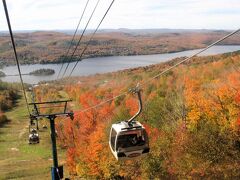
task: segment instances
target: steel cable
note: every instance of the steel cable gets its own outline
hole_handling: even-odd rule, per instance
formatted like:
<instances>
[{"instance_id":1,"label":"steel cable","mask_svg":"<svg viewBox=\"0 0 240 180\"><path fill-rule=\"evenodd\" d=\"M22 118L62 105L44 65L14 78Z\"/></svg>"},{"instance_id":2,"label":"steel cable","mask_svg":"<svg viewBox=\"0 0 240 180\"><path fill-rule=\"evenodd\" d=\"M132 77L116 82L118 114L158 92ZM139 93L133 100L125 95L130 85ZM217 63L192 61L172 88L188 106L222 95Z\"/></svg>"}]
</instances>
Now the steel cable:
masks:
<instances>
[{"instance_id":1,"label":"steel cable","mask_svg":"<svg viewBox=\"0 0 240 180\"><path fill-rule=\"evenodd\" d=\"M5 12L6 17L9 30L10 35L13 48L14 52L15 59L17 64L18 71L21 83L22 89L24 96L25 101L29 116L30 116L30 109L28 104L26 92L24 86L23 80L21 72L20 65L17 54L16 47L12 31L11 24L8 12L7 5L5 0L2 0Z\"/></svg>"},{"instance_id":2,"label":"steel cable","mask_svg":"<svg viewBox=\"0 0 240 180\"><path fill-rule=\"evenodd\" d=\"M82 14L79 21L74 33L74 34L71 41L66 54L65 57L67 57L73 44L73 42L74 40L80 25L83 17L85 13L87 7L90 0L87 0L87 1ZM61 67L57 76L57 79L59 79L59 77L63 68L64 64L64 60L62 60L62 62L60 63L62 63Z\"/></svg>"},{"instance_id":3,"label":"steel cable","mask_svg":"<svg viewBox=\"0 0 240 180\"><path fill-rule=\"evenodd\" d=\"M112 1L104 15L97 27L92 35L89 40L87 44L79 57L79 61L78 59L71 71L68 77L70 77L72 74L78 63L81 59L84 53L88 47L91 41L99 28L101 24L105 18L112 6L115 0L112 0Z\"/></svg>"},{"instance_id":4,"label":"steel cable","mask_svg":"<svg viewBox=\"0 0 240 180\"><path fill-rule=\"evenodd\" d=\"M188 57L172 66L171 67L166 69L160 73L156 75L150 79L147 80L143 83L138 83L139 88L140 87L143 86L147 84L153 80L163 75L172 69L185 62L198 55L207 50L213 46L235 34L239 32L240 30L240 29L238 29L234 31L211 44L205 48L201 50L189 57ZM109 102L117 98L127 94L127 93L131 92L131 88L130 90L124 92L118 95L111 98L100 103L84 109L83 110L75 111L78 112L84 112L103 105L104 104Z\"/></svg>"},{"instance_id":5,"label":"steel cable","mask_svg":"<svg viewBox=\"0 0 240 180\"><path fill-rule=\"evenodd\" d=\"M92 12L90 17L89 18L87 23L81 35L75 48L69 60L62 76L62 79L66 73L67 70L71 62L78 47L79 46L85 32L92 18L94 13L95 13L97 7L100 1L101 0L98 0Z\"/></svg>"}]
</instances>

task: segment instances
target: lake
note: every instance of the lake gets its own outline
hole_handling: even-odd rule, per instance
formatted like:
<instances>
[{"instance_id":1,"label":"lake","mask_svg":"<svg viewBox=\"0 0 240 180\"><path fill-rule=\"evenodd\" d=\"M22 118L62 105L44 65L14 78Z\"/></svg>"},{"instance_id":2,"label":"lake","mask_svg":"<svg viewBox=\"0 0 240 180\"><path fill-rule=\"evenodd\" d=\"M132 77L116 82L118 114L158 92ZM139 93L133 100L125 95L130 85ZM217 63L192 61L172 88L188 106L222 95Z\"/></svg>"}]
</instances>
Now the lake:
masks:
<instances>
[{"instance_id":1,"label":"lake","mask_svg":"<svg viewBox=\"0 0 240 180\"><path fill-rule=\"evenodd\" d=\"M177 57L190 56L199 51L200 49L191 50L174 53L170 53L149 55L125 56L118 56L100 57L85 59L79 62L72 75L73 76L80 76L93 75L99 73L104 73L143 66L145 66L165 62ZM35 70L43 68L48 69L46 68L55 69L55 75L43 76L23 75L23 81L26 83L35 84L41 81L46 81L51 80L55 80L61 67L61 64L34 64L32 65L21 65L21 70L23 74L26 74ZM240 45L230 45L222 46L214 46L200 55L204 56L209 55L213 55L240 50ZM17 67L15 66L8 66L1 69L6 75L11 75L18 74ZM19 76L7 76L0 79L3 81L10 82L20 82ZM68 70L66 74L68 76L75 62L74 62L69 65ZM66 67L66 64L63 66Z\"/></svg>"}]
</instances>

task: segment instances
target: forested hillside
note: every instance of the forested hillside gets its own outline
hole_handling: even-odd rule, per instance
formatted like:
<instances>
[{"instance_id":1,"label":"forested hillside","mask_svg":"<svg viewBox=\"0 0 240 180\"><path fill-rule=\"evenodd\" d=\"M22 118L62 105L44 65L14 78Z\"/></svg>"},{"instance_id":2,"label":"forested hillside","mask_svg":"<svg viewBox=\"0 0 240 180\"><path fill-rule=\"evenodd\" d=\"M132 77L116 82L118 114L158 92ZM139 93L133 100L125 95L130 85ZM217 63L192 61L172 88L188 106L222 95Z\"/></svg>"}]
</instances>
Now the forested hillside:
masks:
<instances>
[{"instance_id":1,"label":"forested hillside","mask_svg":"<svg viewBox=\"0 0 240 180\"><path fill-rule=\"evenodd\" d=\"M19 97L18 93L18 89L17 85L6 83L0 81L0 126L8 121L7 117L4 114L4 112L10 109L14 106L16 101Z\"/></svg>"},{"instance_id":2,"label":"forested hillside","mask_svg":"<svg viewBox=\"0 0 240 180\"><path fill-rule=\"evenodd\" d=\"M66 150L68 170L72 175L88 179L151 179L158 178L162 179L203 178L220 179L218 178L236 179L240 178L240 135L240 52L235 52L221 55L204 57L197 57L162 76L150 82L150 78L181 60L180 58L169 62L156 65L100 75L68 79L51 85L39 86L35 90L38 101L58 99L62 97L68 97L73 99L71 106L75 114L75 120L59 119L57 123L58 141L60 147ZM150 137L150 154L140 159L122 162L117 162L112 155L108 146L108 136L112 122L126 120L137 111L137 99L132 93L93 109L86 111L81 110L104 101L133 87L139 82L147 82L143 88L143 102L144 110L138 120L144 124Z\"/></svg>"},{"instance_id":3,"label":"forested hillside","mask_svg":"<svg viewBox=\"0 0 240 180\"><path fill-rule=\"evenodd\" d=\"M146 31L146 33L140 33L132 31L128 33L119 31L120 32L105 32L97 33L93 40L90 42L89 47L85 53L84 58L92 57L107 56L134 55L166 53L201 48L205 47L228 33L227 31L215 31L211 30L185 31L180 30L175 32L170 31L160 32L156 31L155 33ZM65 62L69 60L69 58L62 55L66 55L68 47L71 43L72 35L57 32L37 31L38 32L22 33L15 33L15 38L19 59L22 64L45 63L50 63ZM14 57L12 53L12 49L9 36L0 35L0 65L14 64ZM71 60L76 60L77 56L81 53L90 38L91 34L87 34L83 38L74 58ZM240 45L240 35L238 34L226 40L225 40L223 44L228 45ZM73 46L69 54L70 56L78 40L80 36L79 34L73 43Z\"/></svg>"}]
</instances>

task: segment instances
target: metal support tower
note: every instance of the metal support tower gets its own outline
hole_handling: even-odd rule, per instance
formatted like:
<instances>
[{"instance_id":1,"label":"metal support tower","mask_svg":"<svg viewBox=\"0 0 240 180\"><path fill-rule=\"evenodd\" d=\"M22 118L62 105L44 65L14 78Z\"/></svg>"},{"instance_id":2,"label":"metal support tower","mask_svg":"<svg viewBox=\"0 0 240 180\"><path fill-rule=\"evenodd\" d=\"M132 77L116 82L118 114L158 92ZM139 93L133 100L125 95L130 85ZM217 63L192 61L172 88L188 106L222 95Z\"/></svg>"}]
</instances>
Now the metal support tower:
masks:
<instances>
[{"instance_id":1,"label":"metal support tower","mask_svg":"<svg viewBox=\"0 0 240 180\"><path fill-rule=\"evenodd\" d=\"M57 147L56 142L56 138L55 121L56 117L63 116L67 116L71 118L72 121L74 117L74 116L73 112L67 112L67 103L72 100L66 100L64 101L59 101L41 102L35 103L35 102L28 104L33 106L35 110L35 113L30 115L31 120L36 120L43 117L48 118L50 123L51 136L52 148L53 166L51 169L51 172L52 180L61 180L59 179L63 178L63 167L58 165ZM60 103L64 103L64 105L62 106L53 106L43 107L43 108L47 108L62 107L64 108L62 112L55 113L49 114L42 114L40 110L41 108L42 107L38 107L38 105L51 104L58 104Z\"/></svg>"}]
</instances>

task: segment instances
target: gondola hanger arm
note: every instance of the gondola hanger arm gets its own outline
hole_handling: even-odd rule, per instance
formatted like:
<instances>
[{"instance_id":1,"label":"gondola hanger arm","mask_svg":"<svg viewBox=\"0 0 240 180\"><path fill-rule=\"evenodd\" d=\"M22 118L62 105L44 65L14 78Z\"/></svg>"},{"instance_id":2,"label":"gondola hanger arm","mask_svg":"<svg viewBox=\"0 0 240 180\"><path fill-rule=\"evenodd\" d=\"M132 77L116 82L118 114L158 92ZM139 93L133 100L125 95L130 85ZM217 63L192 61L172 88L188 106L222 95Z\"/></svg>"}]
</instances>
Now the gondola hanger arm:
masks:
<instances>
[{"instance_id":1,"label":"gondola hanger arm","mask_svg":"<svg viewBox=\"0 0 240 180\"><path fill-rule=\"evenodd\" d=\"M136 87L132 89L128 90L134 94L137 94L138 100L138 104L139 108L135 115L130 118L127 122L129 125L135 120L135 118L139 116L139 115L142 111L142 103L141 94L141 90L139 86L140 86L139 83L138 83Z\"/></svg>"}]
</instances>

